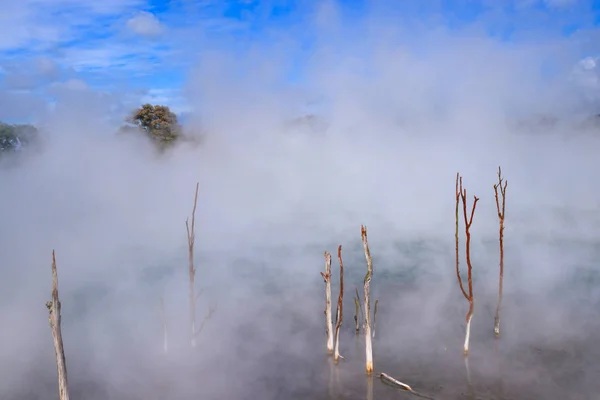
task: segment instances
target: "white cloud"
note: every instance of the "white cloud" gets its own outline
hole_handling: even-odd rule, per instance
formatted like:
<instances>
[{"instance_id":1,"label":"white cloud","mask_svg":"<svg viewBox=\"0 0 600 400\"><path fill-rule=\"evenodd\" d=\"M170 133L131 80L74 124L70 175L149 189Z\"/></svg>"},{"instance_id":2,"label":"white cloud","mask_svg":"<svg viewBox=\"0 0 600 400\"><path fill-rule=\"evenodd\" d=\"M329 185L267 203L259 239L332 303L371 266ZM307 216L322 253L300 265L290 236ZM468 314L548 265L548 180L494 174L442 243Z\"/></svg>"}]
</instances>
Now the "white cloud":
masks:
<instances>
[{"instance_id":1,"label":"white cloud","mask_svg":"<svg viewBox=\"0 0 600 400\"><path fill-rule=\"evenodd\" d=\"M142 36L149 37L153 37L160 36L164 31L164 27L155 15L149 12L143 11L135 16L128 20L126 24L128 29L137 34Z\"/></svg>"},{"instance_id":2,"label":"white cloud","mask_svg":"<svg viewBox=\"0 0 600 400\"><path fill-rule=\"evenodd\" d=\"M572 82L581 90L583 95L590 101L596 101L600 100L600 74L598 68L598 62L600 61L600 57L593 57L589 56L580 60L573 69L570 77Z\"/></svg>"}]
</instances>

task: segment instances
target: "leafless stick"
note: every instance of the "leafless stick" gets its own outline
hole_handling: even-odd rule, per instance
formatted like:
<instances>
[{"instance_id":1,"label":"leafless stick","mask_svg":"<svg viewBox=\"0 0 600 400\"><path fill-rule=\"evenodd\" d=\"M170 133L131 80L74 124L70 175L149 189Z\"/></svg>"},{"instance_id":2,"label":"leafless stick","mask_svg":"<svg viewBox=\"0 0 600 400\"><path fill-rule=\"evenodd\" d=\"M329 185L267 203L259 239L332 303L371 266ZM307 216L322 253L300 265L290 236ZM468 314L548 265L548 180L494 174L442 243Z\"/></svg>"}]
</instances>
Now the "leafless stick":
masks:
<instances>
[{"instance_id":1,"label":"leafless stick","mask_svg":"<svg viewBox=\"0 0 600 400\"><path fill-rule=\"evenodd\" d=\"M167 322L165 309L164 304L164 300L162 296L161 296L160 300L161 314L162 318L163 334L163 350L166 355L168 352L168 337Z\"/></svg>"},{"instance_id":2,"label":"leafless stick","mask_svg":"<svg viewBox=\"0 0 600 400\"><path fill-rule=\"evenodd\" d=\"M344 283L344 269L342 257L342 247L343 246L339 245L338 250L338 257L340 268L340 285L336 315L335 339L334 360L337 363L339 359L344 357L340 355L339 346L340 329L343 321L343 305Z\"/></svg>"},{"instance_id":3,"label":"leafless stick","mask_svg":"<svg viewBox=\"0 0 600 400\"><path fill-rule=\"evenodd\" d=\"M377 319L376 319L378 307L378 299L375 300L374 311L373 324L372 337L375 338L376 322Z\"/></svg>"},{"instance_id":4,"label":"leafless stick","mask_svg":"<svg viewBox=\"0 0 600 400\"><path fill-rule=\"evenodd\" d=\"M324 254L325 260L325 273L321 272L321 276L323 277L325 283L326 301L326 307L324 312L326 319L327 350L328 354L333 354L334 339L333 336L333 328L331 310L331 254L326 251Z\"/></svg>"},{"instance_id":5,"label":"leafless stick","mask_svg":"<svg viewBox=\"0 0 600 400\"><path fill-rule=\"evenodd\" d=\"M61 304L59 299L58 286L58 277L54 249L52 255L52 264L51 268L52 272L52 301L45 302L49 312L49 323L51 328L55 351L58 376L59 400L69 400L69 395L67 379L67 370L62 337L61 326Z\"/></svg>"},{"instance_id":6,"label":"leafless stick","mask_svg":"<svg viewBox=\"0 0 600 400\"><path fill-rule=\"evenodd\" d=\"M354 318L355 322L355 330L357 334L358 334L360 330L359 323L359 312L360 306L359 301L361 300L357 297L354 298L355 306L355 314Z\"/></svg>"},{"instance_id":7,"label":"leafless stick","mask_svg":"<svg viewBox=\"0 0 600 400\"><path fill-rule=\"evenodd\" d=\"M500 254L499 269L500 269L499 276L499 284L498 301L496 309L495 318L494 330L496 338L500 336L500 313L503 297L503 286L504 264L504 255L503 238L505 214L505 200L507 181L505 181L503 186L503 179L501 175L501 169L499 166L498 171L498 184L494 184L495 198L499 223L499 250ZM498 190L499 188L502 199L501 205L499 200Z\"/></svg>"},{"instance_id":8,"label":"leafless stick","mask_svg":"<svg viewBox=\"0 0 600 400\"><path fill-rule=\"evenodd\" d=\"M373 267L367 237L367 230L364 224L361 228L361 235L366 259L367 265L367 273L364 279L364 298L365 306L364 304L365 322L365 340L366 362L366 373L371 376L374 366L373 360L372 343L371 331L370 310L370 284L373 274Z\"/></svg>"},{"instance_id":9,"label":"leafless stick","mask_svg":"<svg viewBox=\"0 0 600 400\"><path fill-rule=\"evenodd\" d=\"M192 347L196 347L196 303L197 299L195 293L195 276L196 270L194 264L194 254L195 232L195 215L197 204L199 181L196 186L195 194L191 219L191 227L186 218L186 228L188 240L188 257L189 289L190 337Z\"/></svg>"},{"instance_id":10,"label":"leafless stick","mask_svg":"<svg viewBox=\"0 0 600 400\"><path fill-rule=\"evenodd\" d=\"M360 315L359 320L362 321L362 325L364 330L364 314L363 305L361 302L359 293L357 287L355 287L355 293L356 299L355 297L355 302L358 303L358 311Z\"/></svg>"},{"instance_id":11,"label":"leafless stick","mask_svg":"<svg viewBox=\"0 0 600 400\"><path fill-rule=\"evenodd\" d=\"M458 205L459 198L462 202L465 227L466 241L466 260L468 271L468 295L463 285L458 266L458 258L457 256L456 270L460 288L463 294L469 303L469 310L466 317L466 329L464 346L463 351L466 356L469 352L470 330L474 307L474 303L472 277L472 267L470 255L470 230L473 220L474 213L476 209L476 205L479 199L475 195L470 217L468 215L467 210L466 189L463 189L462 178L459 174L457 174L456 183L456 200ZM457 238L456 247L458 250L458 240ZM458 227L458 212L456 226Z\"/></svg>"},{"instance_id":12,"label":"leafless stick","mask_svg":"<svg viewBox=\"0 0 600 400\"><path fill-rule=\"evenodd\" d=\"M431 400L435 400L433 398L422 394L413 390L412 387L396 379L385 373L380 373L379 376L383 383L391 383L395 387L399 388L415 396Z\"/></svg>"}]
</instances>

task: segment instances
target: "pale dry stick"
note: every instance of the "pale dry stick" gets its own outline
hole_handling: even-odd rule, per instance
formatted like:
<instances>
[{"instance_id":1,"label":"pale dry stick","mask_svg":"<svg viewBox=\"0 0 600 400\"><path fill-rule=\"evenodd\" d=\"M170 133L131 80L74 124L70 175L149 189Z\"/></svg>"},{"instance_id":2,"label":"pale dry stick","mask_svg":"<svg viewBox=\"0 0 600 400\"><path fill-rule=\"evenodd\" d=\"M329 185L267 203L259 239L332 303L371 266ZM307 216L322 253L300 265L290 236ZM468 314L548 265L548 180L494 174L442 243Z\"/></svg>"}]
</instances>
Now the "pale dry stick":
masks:
<instances>
[{"instance_id":1,"label":"pale dry stick","mask_svg":"<svg viewBox=\"0 0 600 400\"><path fill-rule=\"evenodd\" d=\"M366 372L368 375L372 374L374 366L373 359L371 330L370 311L370 284L373 274L373 268L372 261L368 244L367 233L367 229L363 224L361 227L361 235L366 259L367 265L367 272L364 279L364 297L365 329L365 343L366 365Z\"/></svg>"},{"instance_id":2,"label":"pale dry stick","mask_svg":"<svg viewBox=\"0 0 600 400\"><path fill-rule=\"evenodd\" d=\"M383 383L390 383L399 388L415 396L431 400L435 400L434 398L427 396L413 390L412 387L396 379L385 373L380 373L379 376Z\"/></svg>"},{"instance_id":3,"label":"pale dry stick","mask_svg":"<svg viewBox=\"0 0 600 400\"><path fill-rule=\"evenodd\" d=\"M339 245L338 250L338 257L340 268L340 285L336 315L335 337L334 360L337 363L340 358L344 359L344 357L340 355L339 347L340 333L340 329L342 325L343 319L343 305L344 283L344 269L342 257L342 247L343 246Z\"/></svg>"},{"instance_id":4,"label":"pale dry stick","mask_svg":"<svg viewBox=\"0 0 600 400\"><path fill-rule=\"evenodd\" d=\"M196 327L196 304L197 298L195 294L195 279L196 269L194 265L194 254L195 232L195 215L197 204L199 182L197 182L196 187L192 213L191 218L191 228L187 218L186 221L186 228L188 240L188 257L189 289L190 336L191 346L196 348L196 338L197 334Z\"/></svg>"},{"instance_id":5,"label":"pale dry stick","mask_svg":"<svg viewBox=\"0 0 600 400\"><path fill-rule=\"evenodd\" d=\"M163 336L163 350L166 355L168 352L168 335L167 322L166 313L164 305L164 299L161 295L160 302L161 314L162 318Z\"/></svg>"},{"instance_id":6,"label":"pale dry stick","mask_svg":"<svg viewBox=\"0 0 600 400\"><path fill-rule=\"evenodd\" d=\"M373 324L372 337L375 338L376 322L377 320L376 315L377 317L378 305L378 299L376 299L375 302L374 309Z\"/></svg>"},{"instance_id":7,"label":"pale dry stick","mask_svg":"<svg viewBox=\"0 0 600 400\"><path fill-rule=\"evenodd\" d=\"M499 258L500 256L499 265L499 284L498 301L495 315L494 332L496 337L500 337L500 313L503 297L503 286L504 264L504 253L503 238L505 214L505 201L507 182L505 180L503 186L503 179L501 175L501 169L499 165L498 172L498 184L494 184L495 198L499 223ZM502 200L501 205L500 203L498 193L498 189L499 187Z\"/></svg>"},{"instance_id":8,"label":"pale dry stick","mask_svg":"<svg viewBox=\"0 0 600 400\"><path fill-rule=\"evenodd\" d=\"M49 312L49 323L51 328L54 345L57 366L59 397L60 400L69 400L69 394L67 378L67 370L62 337L61 324L61 304L59 299L58 286L58 279L56 262L54 249L52 252L52 264L51 268L52 274L52 301L47 301L46 306Z\"/></svg>"},{"instance_id":9,"label":"pale dry stick","mask_svg":"<svg viewBox=\"0 0 600 400\"><path fill-rule=\"evenodd\" d=\"M465 340L463 350L465 356L469 354L470 331L474 307L474 303L472 277L472 265L470 255L470 230L473 220L474 213L476 209L476 205L479 199L475 195L470 217L468 216L467 211L466 189L463 189L462 178L457 172L457 203L459 198L462 202L463 206L463 214L464 218L466 239L465 242L466 260L468 272L468 295L464 288L458 266L458 256L457 259L456 269L460 287L463 294L469 303L469 310L466 317L466 325ZM458 225L458 212L457 214L457 227Z\"/></svg>"},{"instance_id":10,"label":"pale dry stick","mask_svg":"<svg viewBox=\"0 0 600 400\"><path fill-rule=\"evenodd\" d=\"M328 354L333 354L334 341L333 332L333 327L331 311L331 255L329 252L325 251L324 255L325 259L325 273L321 272L321 276L323 277L325 285L326 301L326 307L324 312L326 319L326 330L327 340L326 345Z\"/></svg>"}]
</instances>

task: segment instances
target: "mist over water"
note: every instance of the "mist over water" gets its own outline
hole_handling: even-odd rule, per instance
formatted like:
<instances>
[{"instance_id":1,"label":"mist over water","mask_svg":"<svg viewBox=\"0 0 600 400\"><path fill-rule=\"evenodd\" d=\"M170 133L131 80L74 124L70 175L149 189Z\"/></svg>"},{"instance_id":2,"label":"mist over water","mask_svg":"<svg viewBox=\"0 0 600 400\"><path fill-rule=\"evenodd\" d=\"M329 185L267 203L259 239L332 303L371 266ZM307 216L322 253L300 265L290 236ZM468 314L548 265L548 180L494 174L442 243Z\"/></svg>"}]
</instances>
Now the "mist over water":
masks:
<instances>
[{"instance_id":1,"label":"mist over water","mask_svg":"<svg viewBox=\"0 0 600 400\"><path fill-rule=\"evenodd\" d=\"M354 335L354 290L361 292L366 266L360 239L360 224L367 225L374 268L372 295L379 303L374 351L375 371L387 373L436 398L470 398L462 349L468 303L460 293L454 268L454 188L456 172L462 173L470 207L474 195L480 197L471 230L475 307L469 368L473 392L482 399L589 399L598 389L599 276L600 226L597 172L600 166L598 128L583 122L597 111L595 102L584 101L571 73L583 49L580 41L565 39L516 44L485 37L483 33L420 28L410 34L384 21L344 40L333 27L316 27L315 51L303 61L306 71L294 86L284 77L292 49L303 46L281 33L281 48L258 44L242 56L223 50L206 51L189 73L185 91L193 107L191 128L204 132L200 146L181 145L160 155L142 138L115 136L112 128L86 109L86 102L98 101L92 89L63 99L63 107L44 119L41 147L0 160L0 318L1 399L57 399L55 362L45 303L51 296L51 249L56 249L62 310L62 325L72 398L99 399L369 399L364 368L364 337ZM341 353L346 359L333 368L325 349L323 251L335 252L342 244L346 271ZM186 219L191 212L196 181L200 186L196 224L196 253L199 324L212 306L217 307L191 350L189 338ZM498 224L493 191L498 165L507 181L504 298L500 341L493 338L493 322L498 288ZM317 98L325 100L312 107L319 124L287 124ZM169 333L169 355L162 354L161 295L165 301ZM400 398L399 393L373 380L374 399ZM550 77L539 72L546 60L554 60L562 73ZM461 268L466 278L463 223L461 215ZM339 270L333 257L334 313ZM540 121L547 114L559 121L549 126Z\"/></svg>"}]
</instances>

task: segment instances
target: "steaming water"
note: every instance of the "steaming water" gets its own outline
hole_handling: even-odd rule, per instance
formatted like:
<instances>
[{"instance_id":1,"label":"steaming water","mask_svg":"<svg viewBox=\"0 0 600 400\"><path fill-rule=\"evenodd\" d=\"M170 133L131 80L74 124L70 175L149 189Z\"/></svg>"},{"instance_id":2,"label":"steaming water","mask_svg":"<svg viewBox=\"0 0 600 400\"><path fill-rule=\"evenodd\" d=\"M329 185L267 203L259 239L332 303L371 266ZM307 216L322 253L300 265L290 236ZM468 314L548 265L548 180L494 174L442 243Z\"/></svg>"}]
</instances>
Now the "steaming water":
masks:
<instances>
[{"instance_id":1,"label":"steaming water","mask_svg":"<svg viewBox=\"0 0 600 400\"><path fill-rule=\"evenodd\" d=\"M162 340L158 317L155 331L142 333L143 340L131 331L136 320L116 321L113 326L95 327L114 339L108 355L99 356L90 337L73 338L74 334L94 336L92 332L77 329L78 321L93 317L95 310L141 300L120 295L99 284L84 288L76 295L64 300L64 331L72 398L100 399L395 399L409 396L381 383L377 377L369 379L364 374L364 337L354 333L354 287L362 294L361 283L366 270L359 242L344 249L346 273L345 314L341 337L341 352L345 358L335 367L325 351L324 292L319 274L309 277L287 274L280 264L299 250L282 248L272 249L273 263L257 262L243 257L204 254L200 264L227 264L226 269L237 269L244 291L227 293L227 282L218 279L230 275L228 270L212 276L219 282L219 318L209 324L205 336L200 335L197 351L190 350L185 342L185 333L173 329L170 355L160 354ZM579 265L565 264L565 279L550 291L541 293L523 291L528 285L518 284L518 290L512 290L513 280L525 266L513 257L507 257L506 287L500 340L495 340L493 334L493 315L496 297L495 280L496 268L481 268L474 281L476 302L468 373L462 352L465 318L468 305L460 293L455 280L445 278L454 274L452 244L432 241L395 242L384 256L372 249L374 259L373 298L379 299L374 354L376 372L385 372L410 385L417 391L437 399L589 399L600 387L597 377L600 372L598 340L600 329L597 290L599 278L594 263L600 247L597 243L540 242L536 244L549 250L558 245L561 252L578 252ZM31 374L30 384L14 393L7 399L56 399L55 374L48 340L44 360ZM155 266L144 270L141 279L153 292L169 273L185 279L171 267ZM85 350L94 359L72 355L73 342L89 342ZM442 272L431 267L439 258L446 258L447 270ZM333 263L333 295L337 297L338 268ZM493 260L495 242L484 247ZM590 263L581 263L581 253L589 254ZM323 249L316 246L305 250L321 254ZM536 314L554 307L556 311L547 315ZM199 321L206 305L200 302ZM110 363L117 365L113 375Z\"/></svg>"}]
</instances>

